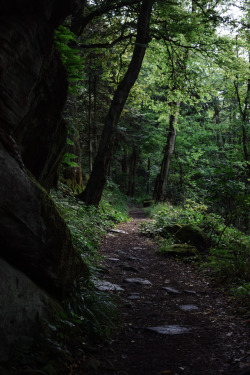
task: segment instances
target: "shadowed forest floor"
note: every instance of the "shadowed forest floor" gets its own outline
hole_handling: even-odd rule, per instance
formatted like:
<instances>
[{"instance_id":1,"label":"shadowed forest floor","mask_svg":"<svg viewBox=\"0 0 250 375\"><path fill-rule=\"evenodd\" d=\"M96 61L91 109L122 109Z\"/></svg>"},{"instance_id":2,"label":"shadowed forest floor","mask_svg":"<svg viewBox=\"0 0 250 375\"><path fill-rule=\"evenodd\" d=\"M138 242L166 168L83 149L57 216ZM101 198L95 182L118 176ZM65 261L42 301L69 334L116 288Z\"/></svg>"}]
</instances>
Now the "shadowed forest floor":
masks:
<instances>
[{"instance_id":1,"label":"shadowed forest floor","mask_svg":"<svg viewBox=\"0 0 250 375\"><path fill-rule=\"evenodd\" d=\"M120 225L118 233L110 232L103 241L100 252L103 257L101 264L107 271L102 277L106 282L116 284L115 288L122 287L120 291L106 292L118 294L118 303L122 324L122 328L113 333L111 340L99 351L93 353L93 360L90 359L90 367L85 374L92 375L100 374L105 375L154 375L167 374L180 375L185 374L196 375L204 375L235 374L250 365L249 330L245 316L240 316L236 313L232 302L219 290L211 285L204 275L196 270L191 266L177 260L164 258L156 253L156 245L151 239L141 236L138 232L140 222L147 219L142 210L131 210L130 215L134 218L131 222ZM153 327L161 327L165 333L154 332ZM111 285L103 283L100 288L107 288Z\"/></svg>"}]
</instances>

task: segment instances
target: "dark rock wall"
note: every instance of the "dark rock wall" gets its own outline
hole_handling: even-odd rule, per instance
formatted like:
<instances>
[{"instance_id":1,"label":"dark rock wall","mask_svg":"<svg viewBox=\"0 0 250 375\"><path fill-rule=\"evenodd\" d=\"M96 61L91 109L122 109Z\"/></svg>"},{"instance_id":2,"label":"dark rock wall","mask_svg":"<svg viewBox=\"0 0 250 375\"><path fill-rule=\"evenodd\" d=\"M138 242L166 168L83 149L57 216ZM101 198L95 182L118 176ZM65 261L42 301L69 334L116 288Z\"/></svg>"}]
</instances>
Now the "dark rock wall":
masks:
<instances>
[{"instance_id":1,"label":"dark rock wall","mask_svg":"<svg viewBox=\"0 0 250 375\"><path fill-rule=\"evenodd\" d=\"M0 262L0 275L5 278L6 260L9 268L8 276L11 285L16 285L18 297L23 295L26 302L42 289L59 301L72 289L73 281L81 275L87 277L87 270L73 246L69 232L64 221L60 216L50 198L37 182L27 174L25 167L29 168L42 184L48 189L54 182L58 159L58 149L62 148L66 132L60 113L66 97L67 85L65 73L53 44L53 36L54 30L76 4L73 0L1 0L0 5ZM6 330L4 318L0 322L0 359L8 357L13 337L30 334L29 318L33 325L35 313L42 314L48 311L44 303L36 302L32 304L32 309L27 309L25 314L20 313L19 299L12 296L12 291L5 287L6 293L1 295L0 308L0 315L9 313L3 306L11 305L12 313L18 317L18 321ZM14 130L20 143L25 168L13 137ZM33 291L29 293L28 283ZM15 284L17 279L23 280ZM14 275L19 271L18 278ZM19 285L23 285L20 290Z\"/></svg>"},{"instance_id":2,"label":"dark rock wall","mask_svg":"<svg viewBox=\"0 0 250 375\"><path fill-rule=\"evenodd\" d=\"M61 22L74 3L70 0L58 1L35 1L33 5L28 1L21 2L12 0L0 6L0 47L1 51L0 64L0 117L1 127L7 131L15 129L15 136L18 142L25 165L47 190L54 185L57 177L57 169L66 139L66 128L61 117L62 108L66 99L67 89L66 73L57 52L53 46L53 36L55 27Z\"/></svg>"},{"instance_id":3,"label":"dark rock wall","mask_svg":"<svg viewBox=\"0 0 250 375\"><path fill-rule=\"evenodd\" d=\"M59 165L66 141L67 135L67 130L61 115L66 98L67 90L67 84L66 73L58 53L54 46L53 46L45 57L36 86L33 90L34 99L28 113L16 128L14 135L16 140L20 148L23 161L25 165L32 173L43 187L49 190L51 187L55 187L57 183Z\"/></svg>"}]
</instances>

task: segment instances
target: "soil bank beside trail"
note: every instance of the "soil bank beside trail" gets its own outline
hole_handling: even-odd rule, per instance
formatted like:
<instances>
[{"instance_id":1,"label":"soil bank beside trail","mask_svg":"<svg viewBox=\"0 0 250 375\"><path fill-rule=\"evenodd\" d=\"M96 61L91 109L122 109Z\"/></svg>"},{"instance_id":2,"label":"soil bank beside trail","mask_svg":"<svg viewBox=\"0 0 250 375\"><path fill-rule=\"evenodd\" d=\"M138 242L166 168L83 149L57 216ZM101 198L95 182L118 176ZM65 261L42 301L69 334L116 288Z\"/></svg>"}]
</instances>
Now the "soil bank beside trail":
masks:
<instances>
[{"instance_id":1,"label":"soil bank beside trail","mask_svg":"<svg viewBox=\"0 0 250 375\"><path fill-rule=\"evenodd\" d=\"M230 300L217 288L212 287L204 275L191 266L177 260L164 258L156 253L156 244L150 239L140 235L138 229L141 221L147 220L142 210L131 210L132 222L120 225L117 232L111 232L104 238L100 251L103 258L101 265L107 269L107 273L99 277L107 283L102 286L113 284L123 289L106 293L118 293L118 305L122 322L122 328L113 333L110 343L105 345L99 352L93 354L94 363L98 363L98 369L90 368L85 374L92 375L158 375L162 374L179 375L235 375L242 369L250 365L249 328L244 322L244 318L236 315L234 309L230 304Z\"/></svg>"}]
</instances>

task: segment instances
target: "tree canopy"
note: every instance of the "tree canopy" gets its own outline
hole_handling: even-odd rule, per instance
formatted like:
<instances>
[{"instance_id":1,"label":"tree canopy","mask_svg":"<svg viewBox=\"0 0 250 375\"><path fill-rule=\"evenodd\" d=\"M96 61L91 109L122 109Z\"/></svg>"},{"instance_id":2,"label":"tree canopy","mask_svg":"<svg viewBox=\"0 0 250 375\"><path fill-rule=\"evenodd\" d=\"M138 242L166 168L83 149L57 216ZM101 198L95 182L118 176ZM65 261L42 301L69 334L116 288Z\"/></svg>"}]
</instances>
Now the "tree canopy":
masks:
<instances>
[{"instance_id":1,"label":"tree canopy","mask_svg":"<svg viewBox=\"0 0 250 375\"><path fill-rule=\"evenodd\" d=\"M87 187L78 197L89 204L99 205L107 177L111 179L130 195L139 195L158 200L180 202L190 197L215 206L226 215L243 205L249 204L248 185L249 171L249 18L246 2L242 1L236 6L228 1L189 0L159 1L84 1L79 12L66 22L57 32L57 43L68 71L71 93L65 114L68 125L69 138L73 144L77 138L80 143L81 157L77 167L68 157L68 168L74 169L81 168ZM157 174L161 181L161 189L157 183ZM74 106L74 117L69 115Z\"/></svg>"}]
</instances>

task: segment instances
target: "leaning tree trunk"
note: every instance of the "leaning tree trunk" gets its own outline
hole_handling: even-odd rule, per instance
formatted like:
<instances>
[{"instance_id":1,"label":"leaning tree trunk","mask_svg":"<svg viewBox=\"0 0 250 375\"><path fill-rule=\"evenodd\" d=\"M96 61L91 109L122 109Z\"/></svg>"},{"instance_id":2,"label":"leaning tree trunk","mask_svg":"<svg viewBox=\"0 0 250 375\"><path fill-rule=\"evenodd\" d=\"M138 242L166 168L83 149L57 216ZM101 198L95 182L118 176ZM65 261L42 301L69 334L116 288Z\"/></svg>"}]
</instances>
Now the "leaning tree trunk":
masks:
<instances>
[{"instance_id":1,"label":"leaning tree trunk","mask_svg":"<svg viewBox=\"0 0 250 375\"><path fill-rule=\"evenodd\" d=\"M172 156L174 151L176 136L176 131L175 126L177 123L180 103L171 103L171 107L175 107L175 112L170 114L169 119L169 127L166 147L165 148L160 172L157 176L155 184L154 195L153 197L156 202L164 201L166 197L166 191L168 180L170 165Z\"/></svg>"},{"instance_id":2,"label":"leaning tree trunk","mask_svg":"<svg viewBox=\"0 0 250 375\"><path fill-rule=\"evenodd\" d=\"M118 86L115 92L114 97L105 121L102 136L94 163L91 175L84 192L77 197L82 200L88 205L93 205L98 206L106 183L107 174L112 157L115 135L118 122L130 91L136 80L140 71L147 46L150 40L149 31L149 26L152 9L153 4L155 0L143 0L138 20L137 29L137 35L132 58L127 71L123 79Z\"/></svg>"}]
</instances>

